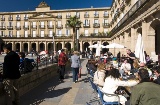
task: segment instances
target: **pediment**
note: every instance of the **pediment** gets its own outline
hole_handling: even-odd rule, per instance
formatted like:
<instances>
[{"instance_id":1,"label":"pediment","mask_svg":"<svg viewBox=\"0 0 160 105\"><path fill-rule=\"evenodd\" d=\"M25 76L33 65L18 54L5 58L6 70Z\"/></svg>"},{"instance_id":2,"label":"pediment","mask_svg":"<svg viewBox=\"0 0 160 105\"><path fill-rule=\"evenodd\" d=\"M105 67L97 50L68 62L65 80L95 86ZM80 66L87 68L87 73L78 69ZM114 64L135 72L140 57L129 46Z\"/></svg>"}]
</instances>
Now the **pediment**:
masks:
<instances>
[{"instance_id":1,"label":"pediment","mask_svg":"<svg viewBox=\"0 0 160 105\"><path fill-rule=\"evenodd\" d=\"M34 14L28 18L32 19L43 18L55 18L57 17L53 15L48 13L36 13Z\"/></svg>"}]
</instances>

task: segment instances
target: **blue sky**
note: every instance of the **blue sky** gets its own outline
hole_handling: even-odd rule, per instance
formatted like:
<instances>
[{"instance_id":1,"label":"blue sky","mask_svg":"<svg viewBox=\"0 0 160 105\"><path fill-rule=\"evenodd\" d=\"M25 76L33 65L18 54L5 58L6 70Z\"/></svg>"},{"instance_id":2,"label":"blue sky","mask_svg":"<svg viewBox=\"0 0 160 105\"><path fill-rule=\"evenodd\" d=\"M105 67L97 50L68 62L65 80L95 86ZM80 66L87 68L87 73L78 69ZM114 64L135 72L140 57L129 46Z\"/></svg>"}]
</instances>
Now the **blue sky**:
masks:
<instances>
[{"instance_id":1,"label":"blue sky","mask_svg":"<svg viewBox=\"0 0 160 105\"><path fill-rule=\"evenodd\" d=\"M91 6L96 7L106 7L111 5L112 0L1 0L0 5L0 12L4 12L21 11L25 11L29 9L30 10L35 10L35 6L36 8L41 1L45 1L45 2L52 7L50 8L54 10L61 9L67 9L84 8L90 8Z\"/></svg>"}]
</instances>

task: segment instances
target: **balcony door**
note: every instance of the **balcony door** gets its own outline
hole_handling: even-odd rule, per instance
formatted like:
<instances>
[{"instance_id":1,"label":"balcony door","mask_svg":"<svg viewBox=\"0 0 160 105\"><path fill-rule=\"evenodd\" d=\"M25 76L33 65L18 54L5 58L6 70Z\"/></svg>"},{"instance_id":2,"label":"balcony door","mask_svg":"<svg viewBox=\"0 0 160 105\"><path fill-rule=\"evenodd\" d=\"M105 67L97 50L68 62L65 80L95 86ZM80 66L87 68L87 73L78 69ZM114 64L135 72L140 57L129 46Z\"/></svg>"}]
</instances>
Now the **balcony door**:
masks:
<instances>
[{"instance_id":1,"label":"balcony door","mask_svg":"<svg viewBox=\"0 0 160 105\"><path fill-rule=\"evenodd\" d=\"M26 29L28 26L28 22L25 22L24 24Z\"/></svg>"},{"instance_id":2,"label":"balcony door","mask_svg":"<svg viewBox=\"0 0 160 105\"><path fill-rule=\"evenodd\" d=\"M53 37L53 31L51 30L49 30L49 37Z\"/></svg>"},{"instance_id":3,"label":"balcony door","mask_svg":"<svg viewBox=\"0 0 160 105\"><path fill-rule=\"evenodd\" d=\"M39 23L41 24L41 28L44 28L45 24L44 22Z\"/></svg>"},{"instance_id":4,"label":"balcony door","mask_svg":"<svg viewBox=\"0 0 160 105\"><path fill-rule=\"evenodd\" d=\"M85 26L89 26L90 22L90 20L86 19L85 21L84 19L84 24Z\"/></svg>"},{"instance_id":5,"label":"balcony door","mask_svg":"<svg viewBox=\"0 0 160 105\"><path fill-rule=\"evenodd\" d=\"M89 33L88 30L85 30L85 36L88 36Z\"/></svg>"},{"instance_id":6,"label":"balcony door","mask_svg":"<svg viewBox=\"0 0 160 105\"><path fill-rule=\"evenodd\" d=\"M26 31L24 33L26 38L27 36L28 38L28 31Z\"/></svg>"},{"instance_id":7,"label":"balcony door","mask_svg":"<svg viewBox=\"0 0 160 105\"><path fill-rule=\"evenodd\" d=\"M58 27L61 27L61 23L63 22L59 21L58 22Z\"/></svg>"},{"instance_id":8,"label":"balcony door","mask_svg":"<svg viewBox=\"0 0 160 105\"><path fill-rule=\"evenodd\" d=\"M36 31L33 31L33 37L36 37Z\"/></svg>"},{"instance_id":9,"label":"balcony door","mask_svg":"<svg viewBox=\"0 0 160 105\"><path fill-rule=\"evenodd\" d=\"M61 36L62 35L62 31L60 30L57 31L57 36Z\"/></svg>"},{"instance_id":10,"label":"balcony door","mask_svg":"<svg viewBox=\"0 0 160 105\"><path fill-rule=\"evenodd\" d=\"M36 22L33 22L33 28L36 28Z\"/></svg>"},{"instance_id":11,"label":"balcony door","mask_svg":"<svg viewBox=\"0 0 160 105\"><path fill-rule=\"evenodd\" d=\"M41 37L44 37L44 31L41 31Z\"/></svg>"},{"instance_id":12,"label":"balcony door","mask_svg":"<svg viewBox=\"0 0 160 105\"><path fill-rule=\"evenodd\" d=\"M20 22L17 22L17 26L19 29L20 25Z\"/></svg>"},{"instance_id":13,"label":"balcony door","mask_svg":"<svg viewBox=\"0 0 160 105\"><path fill-rule=\"evenodd\" d=\"M99 20L98 19L94 19L94 23L98 24L99 22Z\"/></svg>"},{"instance_id":14,"label":"balcony door","mask_svg":"<svg viewBox=\"0 0 160 105\"><path fill-rule=\"evenodd\" d=\"M53 24L52 21L49 21L48 24L49 27L52 27Z\"/></svg>"},{"instance_id":15,"label":"balcony door","mask_svg":"<svg viewBox=\"0 0 160 105\"><path fill-rule=\"evenodd\" d=\"M20 34L19 31L16 32L18 38L19 36L20 38Z\"/></svg>"}]
</instances>

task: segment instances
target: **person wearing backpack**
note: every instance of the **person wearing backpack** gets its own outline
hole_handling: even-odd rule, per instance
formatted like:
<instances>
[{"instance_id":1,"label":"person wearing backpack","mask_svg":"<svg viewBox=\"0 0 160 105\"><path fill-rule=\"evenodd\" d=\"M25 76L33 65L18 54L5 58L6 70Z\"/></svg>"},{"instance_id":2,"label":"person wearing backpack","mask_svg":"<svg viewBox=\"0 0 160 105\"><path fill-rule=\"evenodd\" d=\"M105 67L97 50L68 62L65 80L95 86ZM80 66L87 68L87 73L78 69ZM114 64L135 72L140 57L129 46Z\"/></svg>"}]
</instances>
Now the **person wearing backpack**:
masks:
<instances>
[{"instance_id":1,"label":"person wearing backpack","mask_svg":"<svg viewBox=\"0 0 160 105\"><path fill-rule=\"evenodd\" d=\"M19 99L18 85L18 81L17 80L21 77L19 69L20 59L17 53L13 51L12 50L12 46L9 44L5 44L7 45L4 45L3 49L6 54L8 54L4 57L3 70L3 81L4 89L7 100L6 104L9 105L18 105L20 104Z\"/></svg>"},{"instance_id":2,"label":"person wearing backpack","mask_svg":"<svg viewBox=\"0 0 160 105\"><path fill-rule=\"evenodd\" d=\"M65 53L64 54L64 49L62 49L60 54L59 55L58 60L59 74L59 78L60 80L64 79L65 71L65 66L68 60L68 59Z\"/></svg>"}]
</instances>

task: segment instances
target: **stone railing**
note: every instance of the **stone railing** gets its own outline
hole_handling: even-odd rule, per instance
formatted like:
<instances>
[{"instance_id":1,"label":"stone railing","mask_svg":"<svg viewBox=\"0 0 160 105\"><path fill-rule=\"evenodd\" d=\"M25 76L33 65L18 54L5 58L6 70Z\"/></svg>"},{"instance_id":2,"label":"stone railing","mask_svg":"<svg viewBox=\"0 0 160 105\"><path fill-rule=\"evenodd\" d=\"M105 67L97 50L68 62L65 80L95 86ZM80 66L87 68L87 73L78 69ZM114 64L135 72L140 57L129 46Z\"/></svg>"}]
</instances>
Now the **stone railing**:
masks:
<instances>
[{"instance_id":1,"label":"stone railing","mask_svg":"<svg viewBox=\"0 0 160 105\"><path fill-rule=\"evenodd\" d=\"M56 74L57 76L57 65L55 64L53 65L51 65L45 68L42 68L38 70L33 71L22 76L21 77L18 81L19 88L19 92L20 96L26 93L32 89L36 87L44 82L49 79L55 76ZM5 105L6 100L5 99L3 87L2 83L0 83L0 105Z\"/></svg>"}]
</instances>

